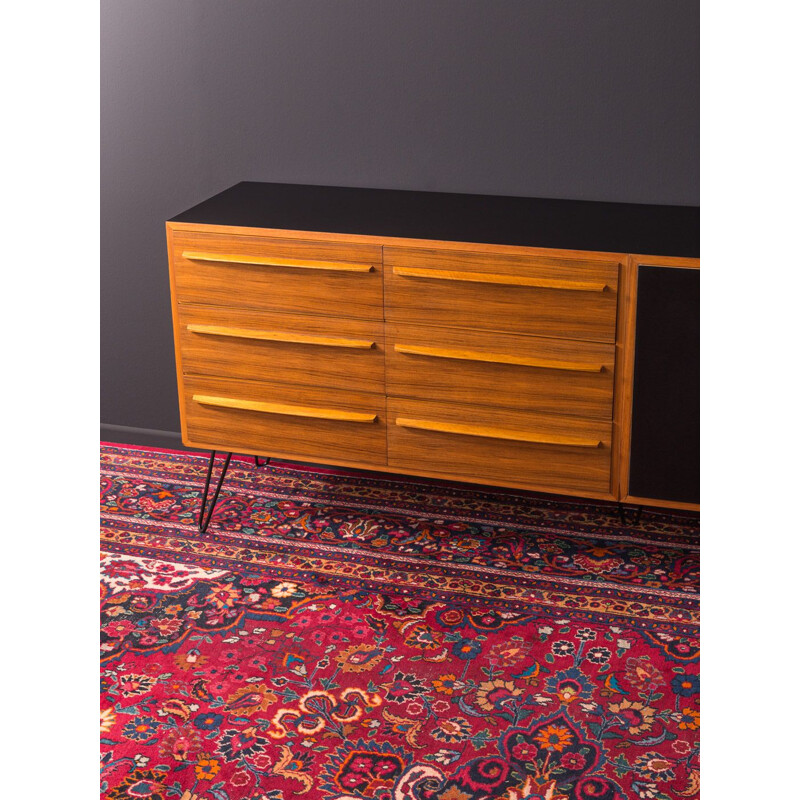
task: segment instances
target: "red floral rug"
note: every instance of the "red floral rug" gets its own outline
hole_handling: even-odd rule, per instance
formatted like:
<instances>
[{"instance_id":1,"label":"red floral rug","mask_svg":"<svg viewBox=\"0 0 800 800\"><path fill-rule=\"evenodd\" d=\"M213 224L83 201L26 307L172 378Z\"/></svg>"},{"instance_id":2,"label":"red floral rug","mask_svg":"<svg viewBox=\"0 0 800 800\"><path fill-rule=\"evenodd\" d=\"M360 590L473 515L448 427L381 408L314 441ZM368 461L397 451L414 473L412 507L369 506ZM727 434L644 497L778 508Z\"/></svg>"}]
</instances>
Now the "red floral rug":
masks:
<instances>
[{"instance_id":1,"label":"red floral rug","mask_svg":"<svg viewBox=\"0 0 800 800\"><path fill-rule=\"evenodd\" d=\"M273 463L256 469L251 458L233 460L209 531L199 534L195 522L207 464L205 455L106 445L102 448L101 689L102 797L195 800L321 798L387 800L597 800L689 798L699 796L698 556L699 529L696 515L646 510L636 528L621 527L614 506Z\"/></svg>"}]
</instances>

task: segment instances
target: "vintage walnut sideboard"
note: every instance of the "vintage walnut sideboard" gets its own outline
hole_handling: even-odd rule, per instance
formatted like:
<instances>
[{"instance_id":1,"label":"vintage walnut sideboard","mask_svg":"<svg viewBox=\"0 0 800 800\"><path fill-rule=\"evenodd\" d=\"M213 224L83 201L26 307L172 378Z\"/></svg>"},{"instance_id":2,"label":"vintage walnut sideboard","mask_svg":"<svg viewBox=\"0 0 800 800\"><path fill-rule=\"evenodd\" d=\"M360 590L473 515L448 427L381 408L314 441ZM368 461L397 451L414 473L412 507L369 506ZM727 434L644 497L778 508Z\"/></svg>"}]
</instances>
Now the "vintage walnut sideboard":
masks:
<instances>
[{"instance_id":1,"label":"vintage walnut sideboard","mask_svg":"<svg viewBox=\"0 0 800 800\"><path fill-rule=\"evenodd\" d=\"M699 209L695 208L244 182L167 221L174 334L183 443L212 451L203 503L205 509L216 450L229 453L202 528L206 527L232 452L617 501L692 509L699 507Z\"/></svg>"}]
</instances>

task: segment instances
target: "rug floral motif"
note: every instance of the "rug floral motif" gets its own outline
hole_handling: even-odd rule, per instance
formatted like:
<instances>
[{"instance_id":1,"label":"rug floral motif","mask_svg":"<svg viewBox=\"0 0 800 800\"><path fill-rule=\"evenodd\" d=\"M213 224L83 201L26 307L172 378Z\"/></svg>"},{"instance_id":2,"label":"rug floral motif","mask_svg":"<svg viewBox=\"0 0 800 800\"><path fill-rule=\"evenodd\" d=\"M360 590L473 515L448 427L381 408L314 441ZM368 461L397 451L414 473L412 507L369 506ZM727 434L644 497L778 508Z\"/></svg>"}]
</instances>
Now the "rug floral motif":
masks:
<instances>
[{"instance_id":1,"label":"rug floral motif","mask_svg":"<svg viewBox=\"0 0 800 800\"><path fill-rule=\"evenodd\" d=\"M699 797L699 531L697 515L646 510L635 528L622 526L612 505L275 463L255 469L252 459L233 459L210 529L201 535L195 525L206 470L206 456L104 444L101 454L101 796L108 800L288 800L294 798L345 800L660 800Z\"/></svg>"}]
</instances>

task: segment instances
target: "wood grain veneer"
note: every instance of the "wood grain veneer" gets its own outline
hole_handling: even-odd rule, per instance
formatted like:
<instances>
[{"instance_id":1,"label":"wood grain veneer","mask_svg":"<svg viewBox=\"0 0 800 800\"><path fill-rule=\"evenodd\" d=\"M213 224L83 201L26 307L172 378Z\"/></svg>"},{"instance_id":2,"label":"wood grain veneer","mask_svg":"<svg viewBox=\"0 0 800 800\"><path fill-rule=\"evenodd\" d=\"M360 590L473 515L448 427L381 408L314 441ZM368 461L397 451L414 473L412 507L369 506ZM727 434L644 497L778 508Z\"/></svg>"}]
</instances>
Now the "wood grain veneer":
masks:
<instances>
[{"instance_id":1,"label":"wood grain veneer","mask_svg":"<svg viewBox=\"0 0 800 800\"><path fill-rule=\"evenodd\" d=\"M427 470L476 483L513 481L548 491L568 493L573 490L593 492L602 497L611 497L610 449L611 441L611 422L562 417L520 411L388 397L388 467L412 471L416 465L424 464Z\"/></svg>"},{"instance_id":2,"label":"wood grain veneer","mask_svg":"<svg viewBox=\"0 0 800 800\"><path fill-rule=\"evenodd\" d=\"M562 260L557 258L497 255L469 252L441 251L434 249L384 247L386 299L386 317L388 321L438 325L607 342L615 341L618 271L619 261Z\"/></svg>"},{"instance_id":3,"label":"wood grain veneer","mask_svg":"<svg viewBox=\"0 0 800 800\"><path fill-rule=\"evenodd\" d=\"M386 393L395 396L532 410L561 415L609 419L612 413L615 357L614 345L600 343L498 333L467 329L386 323Z\"/></svg>"},{"instance_id":4,"label":"wood grain veneer","mask_svg":"<svg viewBox=\"0 0 800 800\"><path fill-rule=\"evenodd\" d=\"M187 444L209 449L291 454L302 460L328 458L360 463L367 467L386 465L386 433L385 398L378 394L267 382L188 376L184 381Z\"/></svg>"},{"instance_id":5,"label":"wood grain veneer","mask_svg":"<svg viewBox=\"0 0 800 800\"><path fill-rule=\"evenodd\" d=\"M382 260L380 248L364 245L306 241L289 241L272 238L176 231L173 235L172 260L179 303L207 304L232 308L328 315L383 320ZM186 254L203 253L204 259L194 260ZM207 260L212 253L222 260ZM301 262L312 268L297 268ZM328 265L323 269L313 267L320 264Z\"/></svg>"},{"instance_id":6,"label":"wood grain veneer","mask_svg":"<svg viewBox=\"0 0 800 800\"><path fill-rule=\"evenodd\" d=\"M351 349L369 349L375 346L375 342L361 339L351 339L329 336L318 336L301 333L292 333L284 331L236 328L216 325L189 324L186 329L191 333L216 336L226 338L288 343L293 344L304 344Z\"/></svg>"},{"instance_id":7,"label":"wood grain veneer","mask_svg":"<svg viewBox=\"0 0 800 800\"><path fill-rule=\"evenodd\" d=\"M469 271L395 266L392 271L396 276L459 282L517 286L544 289L554 289L572 291L604 292L609 288L605 283L540 277L524 275L515 275L487 272Z\"/></svg>"},{"instance_id":8,"label":"wood grain veneer","mask_svg":"<svg viewBox=\"0 0 800 800\"><path fill-rule=\"evenodd\" d=\"M376 421L377 413L346 411L315 406L305 406L283 403L269 403L261 401L244 400L236 398L207 395L193 394L191 398L193 402L207 406L252 411L280 416L301 417L315 419L363 423L371 423Z\"/></svg>"},{"instance_id":9,"label":"wood grain veneer","mask_svg":"<svg viewBox=\"0 0 800 800\"><path fill-rule=\"evenodd\" d=\"M178 310L180 323L178 332L183 368L185 374L272 380L307 385L385 393L384 328L381 322L319 316L247 311L237 309L196 305L181 305Z\"/></svg>"},{"instance_id":10,"label":"wood grain veneer","mask_svg":"<svg viewBox=\"0 0 800 800\"><path fill-rule=\"evenodd\" d=\"M540 445L588 448L592 449L600 447L602 443L599 439L548 433L530 430L516 430L492 426L469 424L461 422L442 422L437 420L410 418L397 416L394 421L396 425L406 428L490 439L531 443Z\"/></svg>"},{"instance_id":11,"label":"wood grain veneer","mask_svg":"<svg viewBox=\"0 0 800 800\"><path fill-rule=\"evenodd\" d=\"M242 264L251 266L278 267L336 272L374 272L374 267L369 264L335 262L329 261L303 260L295 258L264 257L225 253L215 253L184 250L181 254L182 258L190 261L201 262Z\"/></svg>"}]
</instances>

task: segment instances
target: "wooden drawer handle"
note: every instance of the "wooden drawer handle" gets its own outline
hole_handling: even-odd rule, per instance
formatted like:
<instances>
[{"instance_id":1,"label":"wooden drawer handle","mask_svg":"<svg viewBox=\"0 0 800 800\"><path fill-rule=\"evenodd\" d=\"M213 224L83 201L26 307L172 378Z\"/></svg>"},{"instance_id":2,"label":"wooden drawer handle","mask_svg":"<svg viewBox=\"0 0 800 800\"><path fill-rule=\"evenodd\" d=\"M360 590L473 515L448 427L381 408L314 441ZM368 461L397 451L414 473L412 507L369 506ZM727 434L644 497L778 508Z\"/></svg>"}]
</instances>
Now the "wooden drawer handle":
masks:
<instances>
[{"instance_id":1,"label":"wooden drawer handle","mask_svg":"<svg viewBox=\"0 0 800 800\"><path fill-rule=\"evenodd\" d=\"M497 428L451 423L445 423L434 421L397 417L394 423L398 426L422 430L497 439L526 442L547 445L560 445L585 448L599 448L602 441L575 437L528 433Z\"/></svg>"},{"instance_id":2,"label":"wooden drawer handle","mask_svg":"<svg viewBox=\"0 0 800 800\"><path fill-rule=\"evenodd\" d=\"M309 335L276 331L265 331L209 325L189 324L187 330L194 333L227 337L304 344L310 344L331 347L362 349L372 349L375 345L375 341Z\"/></svg>"},{"instance_id":3,"label":"wooden drawer handle","mask_svg":"<svg viewBox=\"0 0 800 800\"><path fill-rule=\"evenodd\" d=\"M374 271L374 267L369 264L298 260L270 257L246 256L231 254L223 254L189 251L185 251L181 254L186 260L220 263L232 263L249 265L283 267L302 269L321 270L343 272L359 272L366 273Z\"/></svg>"},{"instance_id":4,"label":"wooden drawer handle","mask_svg":"<svg viewBox=\"0 0 800 800\"><path fill-rule=\"evenodd\" d=\"M530 287L576 291L603 292L608 288L606 284L597 282L568 281L501 274L469 272L410 267L400 267L394 266L393 271L397 276L469 282L523 286Z\"/></svg>"},{"instance_id":5,"label":"wooden drawer handle","mask_svg":"<svg viewBox=\"0 0 800 800\"><path fill-rule=\"evenodd\" d=\"M199 404L227 408L240 409L272 414L361 423L373 423L377 418L377 414L343 411L332 409L319 408L253 401L230 398L200 395L193 395L192 399Z\"/></svg>"},{"instance_id":6,"label":"wooden drawer handle","mask_svg":"<svg viewBox=\"0 0 800 800\"><path fill-rule=\"evenodd\" d=\"M400 353L452 359L476 361L517 365L548 369L582 372L600 373L603 369L602 365L563 361L538 359L506 354L497 354L474 351L399 344L395 344L394 350Z\"/></svg>"}]
</instances>

